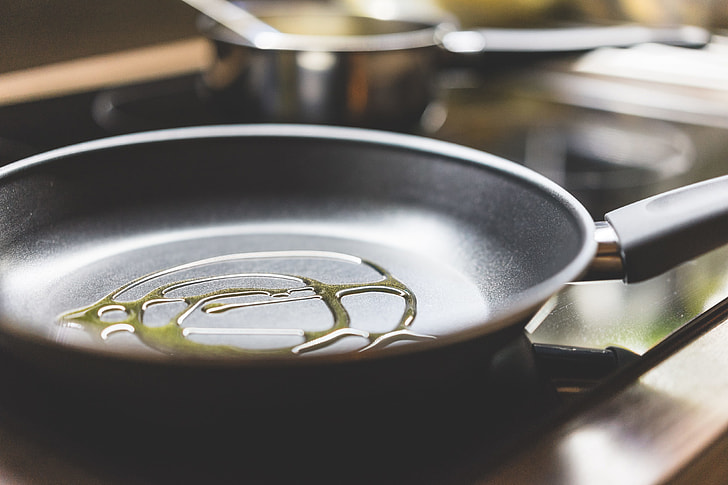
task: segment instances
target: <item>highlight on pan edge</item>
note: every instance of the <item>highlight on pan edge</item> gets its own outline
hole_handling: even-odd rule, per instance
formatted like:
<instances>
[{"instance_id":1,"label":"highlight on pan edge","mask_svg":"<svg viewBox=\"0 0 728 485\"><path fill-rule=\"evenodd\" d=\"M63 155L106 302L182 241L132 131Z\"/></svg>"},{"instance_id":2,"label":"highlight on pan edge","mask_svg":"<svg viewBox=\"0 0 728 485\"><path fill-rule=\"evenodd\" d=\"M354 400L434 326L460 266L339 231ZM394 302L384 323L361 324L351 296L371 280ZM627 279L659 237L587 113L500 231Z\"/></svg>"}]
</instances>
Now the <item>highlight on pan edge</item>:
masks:
<instances>
[{"instance_id":1,"label":"highlight on pan edge","mask_svg":"<svg viewBox=\"0 0 728 485\"><path fill-rule=\"evenodd\" d=\"M346 338L349 351L365 352L397 342L435 339L433 335L415 333L411 327L417 315L417 300L411 289L381 266L351 255L328 251L293 250L229 254L195 261L144 275L125 284L90 305L67 312L58 317L61 326L84 329L104 341L111 341L119 333L131 333L146 346L170 355L196 355L230 357L252 355L296 355L329 349ZM346 300L361 296L368 297L363 302L367 314L363 325L359 325L356 311L353 319Z\"/></svg>"}]
</instances>

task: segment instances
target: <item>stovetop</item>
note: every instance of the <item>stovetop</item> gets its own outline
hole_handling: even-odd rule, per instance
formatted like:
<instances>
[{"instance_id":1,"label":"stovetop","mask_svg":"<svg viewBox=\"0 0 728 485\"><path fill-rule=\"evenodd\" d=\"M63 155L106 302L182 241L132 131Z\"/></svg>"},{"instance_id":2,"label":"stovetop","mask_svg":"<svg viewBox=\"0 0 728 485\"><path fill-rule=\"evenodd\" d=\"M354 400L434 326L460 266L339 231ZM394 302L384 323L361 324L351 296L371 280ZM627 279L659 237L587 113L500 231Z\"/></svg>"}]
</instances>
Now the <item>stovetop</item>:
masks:
<instances>
[{"instance_id":1,"label":"stovetop","mask_svg":"<svg viewBox=\"0 0 728 485\"><path fill-rule=\"evenodd\" d=\"M646 282L629 286L619 281L575 282L551 299L528 323L523 342L534 359L530 366L517 359L505 373L511 380L494 387L501 397L483 412L500 415L498 427L489 422L487 434L460 448L438 442L434 448L458 450L443 461L416 462L417 473L389 477L389 481L515 483L660 483L668 478L680 480L715 477L704 472L713 455L720 457L728 424L726 379L709 369L727 365L724 358L728 288L728 248L723 248ZM727 172L722 156L728 144L728 91L697 76L679 76L666 65L649 65L651 45L629 49L612 49L524 64L489 65L481 59L442 73L440 96L410 132L472 146L506 157L546 174L574 193L598 220L610 209L667 189ZM0 162L7 163L34 153L90 139L138 131L205 124L248 122L244 117L221 112L201 95L198 64L187 69L76 90L7 97L0 103ZM1 470L21 483L45 483L50 473L67 483L152 483L202 480L204 475L233 482L238 476L228 463L215 462L216 475L205 465L176 457L128 463L140 456L111 446L108 454L93 447L98 435L73 432L55 421L58 415L47 411L44 419L11 406L0 411ZM658 53L700 66L725 64L728 54L720 38L706 49L692 51L662 47ZM40 455L48 458L41 468L33 465ZM0 86L16 73L0 76ZM43 77L43 70L29 74Z\"/></svg>"}]
</instances>

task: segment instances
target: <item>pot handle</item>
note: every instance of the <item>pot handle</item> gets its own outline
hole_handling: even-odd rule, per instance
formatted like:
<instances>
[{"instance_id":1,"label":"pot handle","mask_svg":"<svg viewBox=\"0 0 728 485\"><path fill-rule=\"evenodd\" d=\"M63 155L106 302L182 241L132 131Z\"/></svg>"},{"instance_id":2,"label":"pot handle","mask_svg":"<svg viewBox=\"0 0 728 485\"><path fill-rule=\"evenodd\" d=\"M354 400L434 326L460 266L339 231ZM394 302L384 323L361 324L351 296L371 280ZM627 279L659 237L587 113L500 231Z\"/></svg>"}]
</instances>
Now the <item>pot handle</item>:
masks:
<instances>
[{"instance_id":1,"label":"pot handle","mask_svg":"<svg viewBox=\"0 0 728 485\"><path fill-rule=\"evenodd\" d=\"M683 47L702 47L710 41L711 34L705 29L694 26L664 27L651 27L640 25L615 25L611 26L599 26L564 28L528 29L509 29L493 28L448 32L444 34L441 40L443 47L450 52L459 53L517 52L522 53L549 52L574 52L590 50L601 47L626 47L646 43L659 43Z\"/></svg>"},{"instance_id":2,"label":"pot handle","mask_svg":"<svg viewBox=\"0 0 728 485\"><path fill-rule=\"evenodd\" d=\"M728 243L728 176L723 176L670 191L636 202L607 213L605 219L616 234L626 282L638 282L658 275L680 264Z\"/></svg>"}]
</instances>

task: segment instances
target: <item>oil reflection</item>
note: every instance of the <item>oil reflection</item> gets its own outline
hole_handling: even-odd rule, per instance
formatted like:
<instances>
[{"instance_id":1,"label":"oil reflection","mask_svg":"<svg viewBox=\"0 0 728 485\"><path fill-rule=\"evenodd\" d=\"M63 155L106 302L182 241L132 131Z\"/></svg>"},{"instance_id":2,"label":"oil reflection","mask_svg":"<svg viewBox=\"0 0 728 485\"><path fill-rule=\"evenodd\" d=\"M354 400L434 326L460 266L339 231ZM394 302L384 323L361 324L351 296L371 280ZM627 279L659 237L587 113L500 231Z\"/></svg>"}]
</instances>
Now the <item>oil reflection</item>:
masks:
<instances>
[{"instance_id":1,"label":"oil reflection","mask_svg":"<svg viewBox=\"0 0 728 485\"><path fill-rule=\"evenodd\" d=\"M103 341L120 331L138 335L139 339L150 347L170 353L205 354L225 356L269 354L299 354L326 348L343 338L352 336L364 339L365 343L359 352L385 346L393 342L434 339L434 336L416 333L410 328L417 314L416 298L412 290L379 265L350 255L323 251L300 250L232 254L200 260L142 276L113 291L94 304L64 314L59 318L62 325L70 323L85 326L90 332L99 329ZM207 325L203 327L187 325L187 320L199 313L210 315L223 314L234 310L312 300L324 302L334 320L325 328L280 328L280 313L247 323L242 317L243 326ZM241 262L306 260L310 271L321 260L335 261L355 268L358 272L363 267L376 276L373 280L367 279L349 283L328 283L306 275L259 272L239 272ZM342 302L346 296L382 293L396 296L404 302L399 320L388 330L376 332L352 327L351 316ZM145 321L146 309L169 303L184 303L162 324L147 325ZM266 336L265 348L231 343L230 337ZM151 286L151 290L139 298L125 301L135 290ZM110 324L103 316L110 312L120 312L123 317ZM281 341L276 337L295 337L303 342L293 344L288 340ZM195 336L215 336L215 342L199 341ZM300 314L284 319L300 324ZM199 269L213 273L199 276ZM234 270L222 264L234 265ZM275 324L269 328L265 323Z\"/></svg>"}]
</instances>

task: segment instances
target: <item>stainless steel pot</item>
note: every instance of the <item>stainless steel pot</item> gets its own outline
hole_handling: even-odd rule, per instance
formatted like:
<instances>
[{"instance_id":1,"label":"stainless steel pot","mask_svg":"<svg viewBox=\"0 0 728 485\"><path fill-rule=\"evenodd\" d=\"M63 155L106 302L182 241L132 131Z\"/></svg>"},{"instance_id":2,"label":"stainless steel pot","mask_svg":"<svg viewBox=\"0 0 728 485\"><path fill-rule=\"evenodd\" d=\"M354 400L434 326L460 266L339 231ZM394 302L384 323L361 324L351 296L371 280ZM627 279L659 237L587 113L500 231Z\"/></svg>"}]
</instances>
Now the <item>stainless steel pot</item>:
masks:
<instances>
[{"instance_id":1,"label":"stainless steel pot","mask_svg":"<svg viewBox=\"0 0 728 485\"><path fill-rule=\"evenodd\" d=\"M285 33L272 37L267 44L253 45L213 21L202 19L201 28L215 45L215 61L203 77L206 91L228 108L248 119L281 122L338 123L350 125L392 128L411 125L417 121L434 94L433 78L437 67L440 50L437 40L440 32L449 25L411 21L383 20L345 15L313 7L300 7L298 12L268 6L255 14Z\"/></svg>"},{"instance_id":2,"label":"stainless steel pot","mask_svg":"<svg viewBox=\"0 0 728 485\"><path fill-rule=\"evenodd\" d=\"M360 16L326 6L283 2L241 2L242 6L274 29L259 37L255 32L241 36L206 17L200 20L200 30L214 42L216 55L213 63L202 79L205 92L244 121L327 123L395 129L412 127L432 100L435 90L435 77L445 55L491 52L544 52L577 51L608 45L623 46L646 42L656 42L692 46L704 45L710 36L704 30L696 28L649 28L642 26L619 26L560 29L484 29L459 32L455 23L443 18L382 19Z\"/></svg>"}]
</instances>

